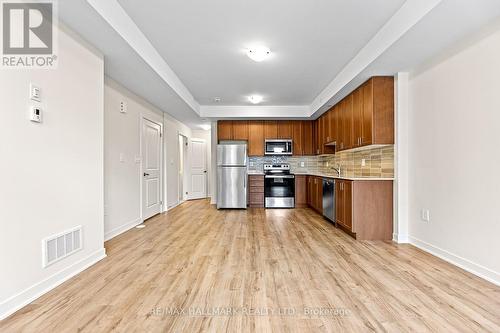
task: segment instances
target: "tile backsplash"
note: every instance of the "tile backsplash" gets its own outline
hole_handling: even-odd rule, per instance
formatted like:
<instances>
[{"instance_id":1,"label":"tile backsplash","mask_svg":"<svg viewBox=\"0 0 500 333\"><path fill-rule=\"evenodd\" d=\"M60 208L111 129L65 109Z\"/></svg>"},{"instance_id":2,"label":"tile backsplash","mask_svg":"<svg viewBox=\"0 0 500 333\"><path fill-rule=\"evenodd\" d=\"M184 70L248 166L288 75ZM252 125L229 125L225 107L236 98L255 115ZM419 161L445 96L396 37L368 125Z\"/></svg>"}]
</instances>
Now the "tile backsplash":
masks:
<instances>
[{"instance_id":1,"label":"tile backsplash","mask_svg":"<svg viewBox=\"0 0 500 333\"><path fill-rule=\"evenodd\" d=\"M306 156L289 157L283 156L249 157L249 172L263 172L263 164L272 163L289 163L291 167L291 171L297 173L319 173L329 175L335 175L337 172L330 168L341 166L342 176L353 177L394 177L394 145L390 145L379 147L369 147L359 150L338 152L334 155Z\"/></svg>"}]
</instances>

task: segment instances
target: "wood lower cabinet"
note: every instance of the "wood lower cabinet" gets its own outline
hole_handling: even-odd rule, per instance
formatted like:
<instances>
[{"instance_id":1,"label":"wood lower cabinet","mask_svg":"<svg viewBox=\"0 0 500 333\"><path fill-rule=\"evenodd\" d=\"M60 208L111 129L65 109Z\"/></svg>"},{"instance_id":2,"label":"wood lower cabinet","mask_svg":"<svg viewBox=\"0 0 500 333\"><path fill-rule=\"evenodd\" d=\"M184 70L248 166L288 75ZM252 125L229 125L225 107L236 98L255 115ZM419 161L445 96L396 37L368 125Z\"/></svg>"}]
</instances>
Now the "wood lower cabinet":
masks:
<instances>
[{"instance_id":1,"label":"wood lower cabinet","mask_svg":"<svg viewBox=\"0 0 500 333\"><path fill-rule=\"evenodd\" d=\"M264 121L248 121L248 156L264 156Z\"/></svg>"},{"instance_id":2,"label":"wood lower cabinet","mask_svg":"<svg viewBox=\"0 0 500 333\"><path fill-rule=\"evenodd\" d=\"M336 179L335 196L335 210L336 214L335 218L337 223L346 228L349 232L353 232L352 227L352 181Z\"/></svg>"},{"instance_id":3,"label":"wood lower cabinet","mask_svg":"<svg viewBox=\"0 0 500 333\"><path fill-rule=\"evenodd\" d=\"M255 208L260 208L264 207L264 175L248 175L248 185L249 190L248 197L248 206Z\"/></svg>"},{"instance_id":4,"label":"wood lower cabinet","mask_svg":"<svg viewBox=\"0 0 500 333\"><path fill-rule=\"evenodd\" d=\"M307 180L307 176L305 175L296 175L295 178L295 207L300 208L307 207L308 203L307 190L308 185Z\"/></svg>"},{"instance_id":5,"label":"wood lower cabinet","mask_svg":"<svg viewBox=\"0 0 500 333\"><path fill-rule=\"evenodd\" d=\"M307 204L318 213L322 214L323 209L322 198L322 178L315 176L307 176Z\"/></svg>"},{"instance_id":6,"label":"wood lower cabinet","mask_svg":"<svg viewBox=\"0 0 500 333\"><path fill-rule=\"evenodd\" d=\"M393 185L392 181L387 181L357 180L353 181L336 179L335 199L336 201L336 221L339 226L348 232L357 239L362 240L391 240L393 231Z\"/></svg>"}]
</instances>

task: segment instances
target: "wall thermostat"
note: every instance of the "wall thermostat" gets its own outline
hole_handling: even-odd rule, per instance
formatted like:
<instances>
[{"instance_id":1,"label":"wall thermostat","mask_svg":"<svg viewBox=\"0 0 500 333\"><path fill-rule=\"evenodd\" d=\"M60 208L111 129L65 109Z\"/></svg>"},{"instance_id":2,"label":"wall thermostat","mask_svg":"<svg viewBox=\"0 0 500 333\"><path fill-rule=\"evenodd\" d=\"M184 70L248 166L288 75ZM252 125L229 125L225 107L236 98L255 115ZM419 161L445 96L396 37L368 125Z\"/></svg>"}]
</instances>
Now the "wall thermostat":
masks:
<instances>
[{"instance_id":1,"label":"wall thermostat","mask_svg":"<svg viewBox=\"0 0 500 333\"><path fill-rule=\"evenodd\" d=\"M42 120L42 110L38 107L32 107L30 113L30 119L33 123L34 122L40 123Z\"/></svg>"}]
</instances>

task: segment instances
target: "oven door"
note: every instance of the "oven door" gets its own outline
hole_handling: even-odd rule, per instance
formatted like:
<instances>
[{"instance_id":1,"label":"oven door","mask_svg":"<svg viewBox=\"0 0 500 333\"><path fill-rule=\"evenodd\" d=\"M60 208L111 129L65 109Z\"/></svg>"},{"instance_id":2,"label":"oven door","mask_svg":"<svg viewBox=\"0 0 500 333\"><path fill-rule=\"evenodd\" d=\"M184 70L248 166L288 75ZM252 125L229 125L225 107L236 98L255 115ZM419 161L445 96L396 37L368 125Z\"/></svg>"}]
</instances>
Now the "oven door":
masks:
<instances>
[{"instance_id":1,"label":"oven door","mask_svg":"<svg viewBox=\"0 0 500 333\"><path fill-rule=\"evenodd\" d=\"M295 197L295 182L294 175L265 175L265 197L278 197L276 198Z\"/></svg>"},{"instance_id":2,"label":"oven door","mask_svg":"<svg viewBox=\"0 0 500 333\"><path fill-rule=\"evenodd\" d=\"M265 155L291 155L292 153L292 144L291 140L266 140L265 143Z\"/></svg>"}]
</instances>

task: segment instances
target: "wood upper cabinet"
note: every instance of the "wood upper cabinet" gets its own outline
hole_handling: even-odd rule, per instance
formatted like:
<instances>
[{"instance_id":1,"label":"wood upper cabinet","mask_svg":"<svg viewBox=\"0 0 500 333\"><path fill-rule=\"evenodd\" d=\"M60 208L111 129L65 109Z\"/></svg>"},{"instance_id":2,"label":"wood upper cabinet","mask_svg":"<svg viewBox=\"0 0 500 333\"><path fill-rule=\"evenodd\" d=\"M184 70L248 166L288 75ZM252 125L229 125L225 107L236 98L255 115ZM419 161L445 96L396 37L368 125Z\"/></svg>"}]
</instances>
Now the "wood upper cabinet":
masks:
<instances>
[{"instance_id":1,"label":"wood upper cabinet","mask_svg":"<svg viewBox=\"0 0 500 333\"><path fill-rule=\"evenodd\" d=\"M301 121L292 121L292 128L293 150L293 155L299 155L297 156L303 155L304 141L303 122Z\"/></svg>"},{"instance_id":2,"label":"wood upper cabinet","mask_svg":"<svg viewBox=\"0 0 500 333\"><path fill-rule=\"evenodd\" d=\"M305 155L315 155L315 144L313 126L313 121L301 121L303 138L302 143L302 154Z\"/></svg>"},{"instance_id":3,"label":"wood upper cabinet","mask_svg":"<svg viewBox=\"0 0 500 333\"><path fill-rule=\"evenodd\" d=\"M342 128L343 138L343 142L344 144L342 148L343 150L353 148L353 133L352 135L353 128L352 123L353 125L353 98L352 94L347 96L344 100L345 100L344 109L342 115L342 122L343 130Z\"/></svg>"},{"instance_id":4,"label":"wood upper cabinet","mask_svg":"<svg viewBox=\"0 0 500 333\"><path fill-rule=\"evenodd\" d=\"M292 139L293 137L293 122L291 121L277 121L277 138L280 139Z\"/></svg>"},{"instance_id":5,"label":"wood upper cabinet","mask_svg":"<svg viewBox=\"0 0 500 333\"><path fill-rule=\"evenodd\" d=\"M332 124L333 116L335 107L333 107L325 113L325 134L324 132L325 139L325 143L330 143L335 141L334 138L334 132Z\"/></svg>"},{"instance_id":6,"label":"wood upper cabinet","mask_svg":"<svg viewBox=\"0 0 500 333\"><path fill-rule=\"evenodd\" d=\"M264 156L264 121L248 121L248 156Z\"/></svg>"},{"instance_id":7,"label":"wood upper cabinet","mask_svg":"<svg viewBox=\"0 0 500 333\"><path fill-rule=\"evenodd\" d=\"M278 125L277 121L264 121L264 138L267 139L277 139L278 137Z\"/></svg>"},{"instance_id":8,"label":"wood upper cabinet","mask_svg":"<svg viewBox=\"0 0 500 333\"><path fill-rule=\"evenodd\" d=\"M298 207L303 208L301 207L306 207L308 203L307 190L308 186L307 181L307 176L305 175L296 175L295 178L295 206Z\"/></svg>"},{"instance_id":9,"label":"wood upper cabinet","mask_svg":"<svg viewBox=\"0 0 500 333\"><path fill-rule=\"evenodd\" d=\"M249 136L248 135L248 121L233 121L232 123L233 129L232 127L233 140L248 140Z\"/></svg>"},{"instance_id":10,"label":"wood upper cabinet","mask_svg":"<svg viewBox=\"0 0 500 333\"><path fill-rule=\"evenodd\" d=\"M354 142L353 144L355 148L361 146L361 139L363 135L363 90L361 86L352 93L353 97L353 131Z\"/></svg>"},{"instance_id":11,"label":"wood upper cabinet","mask_svg":"<svg viewBox=\"0 0 500 333\"><path fill-rule=\"evenodd\" d=\"M353 140L354 146L364 146L374 144L394 144L394 81L393 77L373 77L359 87L353 94L354 102L354 109Z\"/></svg>"},{"instance_id":12,"label":"wood upper cabinet","mask_svg":"<svg viewBox=\"0 0 500 333\"><path fill-rule=\"evenodd\" d=\"M232 121L219 120L217 123L217 136L219 141L222 140L233 140L233 126Z\"/></svg>"}]
</instances>

